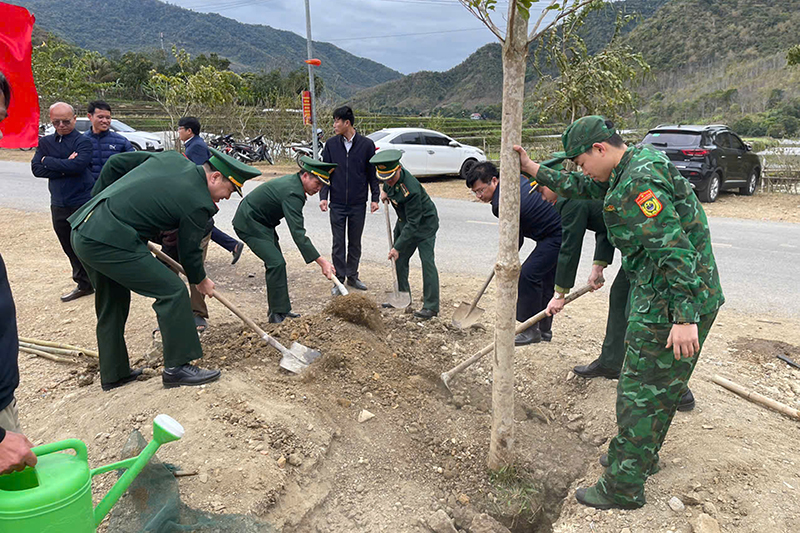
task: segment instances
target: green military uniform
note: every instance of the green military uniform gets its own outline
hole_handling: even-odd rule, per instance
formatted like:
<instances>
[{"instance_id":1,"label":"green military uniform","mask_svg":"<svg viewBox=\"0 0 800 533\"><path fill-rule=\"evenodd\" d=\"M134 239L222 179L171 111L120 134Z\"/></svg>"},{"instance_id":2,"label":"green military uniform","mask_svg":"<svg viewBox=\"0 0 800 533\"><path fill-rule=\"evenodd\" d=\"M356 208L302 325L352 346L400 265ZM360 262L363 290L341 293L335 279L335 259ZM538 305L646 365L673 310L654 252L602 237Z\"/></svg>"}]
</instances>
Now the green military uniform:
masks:
<instances>
[{"instance_id":1,"label":"green military uniform","mask_svg":"<svg viewBox=\"0 0 800 533\"><path fill-rule=\"evenodd\" d=\"M410 292L408 279L409 271L409 260L417 248L422 266L423 286L423 308L435 313L439 313L439 280L434 253L436 236L439 226L439 221L436 207L424 188L415 177L399 164L399 160L403 153L398 150L381 150L369 160L376 168L378 178L384 181L393 177L396 170L400 169L400 177L394 185L383 182L383 190L394 207L398 218L393 231L394 241L394 248L399 254L396 264L399 291Z\"/></svg>"},{"instance_id":2,"label":"green military uniform","mask_svg":"<svg viewBox=\"0 0 800 533\"><path fill-rule=\"evenodd\" d=\"M102 384L108 384L127 378L131 373L124 335L124 330L129 311L131 291L156 300L154 304L163 341L165 367L178 367L202 356L202 351L195 328L188 294L182 281L148 251L147 242L163 231L177 230L179 238L179 257L190 283L198 284L206 277L199 243L203 236L207 222L218 210L209 192L205 171L178 153L170 151L161 153L134 152L115 155L107 162L99 179L100 185L94 198L68 219L72 228L71 240L77 254L84 265L96 291L97 334Z\"/></svg>"},{"instance_id":3,"label":"green military uniform","mask_svg":"<svg viewBox=\"0 0 800 533\"><path fill-rule=\"evenodd\" d=\"M285 262L280 246L276 229L282 219L286 220L291 235L306 263L311 263L321 256L307 236L304 226L303 208L306 202L306 195L301 178L301 172L277 178L260 185L246 196L240 203L233 220L233 225L237 234L264 263L268 303L270 314L288 314L291 310ZM337 165L324 163L305 157L301 161L302 170L310 172L326 184L330 183L330 174Z\"/></svg>"},{"instance_id":4,"label":"green military uniform","mask_svg":"<svg viewBox=\"0 0 800 533\"><path fill-rule=\"evenodd\" d=\"M665 348L672 324L696 323L701 347L724 300L712 248L706 216L691 186L662 152L647 145L628 148L606 183L597 182L578 172L563 173L541 166L535 179L567 198L603 198L605 222L610 242L623 253L623 268L632 284L624 363L618 386L617 417L619 432L609 445L610 465L593 489L604 499L622 507L639 507L645 504L644 482L654 464L683 392L696 364L699 352L690 358L675 359L672 349ZM574 158L613 135L615 131L606 127L602 118L594 116L581 119L572 124L561 137L566 151L556 156Z\"/></svg>"}]
</instances>

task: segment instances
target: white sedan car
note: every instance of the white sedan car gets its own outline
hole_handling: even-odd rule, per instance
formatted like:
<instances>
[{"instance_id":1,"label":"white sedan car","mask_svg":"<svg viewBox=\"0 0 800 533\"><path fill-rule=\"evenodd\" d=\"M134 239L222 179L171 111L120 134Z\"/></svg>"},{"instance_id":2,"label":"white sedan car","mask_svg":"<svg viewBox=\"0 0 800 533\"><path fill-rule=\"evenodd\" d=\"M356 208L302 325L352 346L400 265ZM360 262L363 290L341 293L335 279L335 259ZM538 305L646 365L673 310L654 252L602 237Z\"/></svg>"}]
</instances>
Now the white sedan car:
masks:
<instances>
[{"instance_id":1,"label":"white sedan car","mask_svg":"<svg viewBox=\"0 0 800 533\"><path fill-rule=\"evenodd\" d=\"M157 135L152 133L136 130L121 121L112 118L110 130L120 134L129 140L135 150L159 152L164 150L163 140ZM82 117L76 119L75 129L81 133L85 132L91 128L91 123L88 118ZM48 125L44 132L47 135L54 133L55 129L52 125Z\"/></svg>"},{"instance_id":2,"label":"white sedan car","mask_svg":"<svg viewBox=\"0 0 800 533\"><path fill-rule=\"evenodd\" d=\"M408 171L416 177L443 175L460 175L463 179L472 166L487 159L483 151L476 147L462 144L443 134L432 130L413 128L386 128L367 135L375 144L376 150L385 149L400 149L403 153L401 163Z\"/></svg>"}]
</instances>

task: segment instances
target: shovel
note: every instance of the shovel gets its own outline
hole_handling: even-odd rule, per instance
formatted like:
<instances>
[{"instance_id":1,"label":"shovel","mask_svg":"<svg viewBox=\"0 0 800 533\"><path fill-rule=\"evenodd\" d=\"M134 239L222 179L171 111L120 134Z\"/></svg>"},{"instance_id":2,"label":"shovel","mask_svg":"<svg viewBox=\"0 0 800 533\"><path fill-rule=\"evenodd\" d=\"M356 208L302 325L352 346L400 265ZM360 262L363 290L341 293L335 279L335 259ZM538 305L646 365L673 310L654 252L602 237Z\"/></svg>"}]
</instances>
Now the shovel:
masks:
<instances>
[{"instance_id":1,"label":"shovel","mask_svg":"<svg viewBox=\"0 0 800 533\"><path fill-rule=\"evenodd\" d=\"M493 351L494 347L494 342L483 348L472 356L455 367L441 374L441 380L448 391L452 393L449 385L452 378L484 357L484 356ZM547 314L545 309L517 326L515 330L515 334L519 334L545 318ZM565 305L585 294L592 291L592 286L588 284L575 291L567 295L565 301ZM605 281L601 277L596 281L601 284Z\"/></svg>"},{"instance_id":2,"label":"shovel","mask_svg":"<svg viewBox=\"0 0 800 533\"><path fill-rule=\"evenodd\" d=\"M237 316L266 342L280 352L282 356L280 367L294 373L300 373L322 354L319 352L294 341L289 349L288 349L271 336L265 332L249 318L245 315L226 298L214 290L212 296ZM152 243L148 243L148 248L160 259L185 276L185 271L181 265L155 247Z\"/></svg>"},{"instance_id":3,"label":"shovel","mask_svg":"<svg viewBox=\"0 0 800 533\"><path fill-rule=\"evenodd\" d=\"M411 298L410 293L399 290L396 268L396 263L394 257L392 259L393 291L387 291L385 294L386 304L394 308L404 309L411 304ZM388 202L385 202L384 208L387 231L389 245L391 250L394 246L389 213Z\"/></svg>"},{"instance_id":4,"label":"shovel","mask_svg":"<svg viewBox=\"0 0 800 533\"><path fill-rule=\"evenodd\" d=\"M461 303L454 313L452 320L453 325L461 329L467 328L479 321L485 310L476 306L483 295L494 276L495 272L493 268L490 274L471 304L463 301Z\"/></svg>"},{"instance_id":5,"label":"shovel","mask_svg":"<svg viewBox=\"0 0 800 533\"><path fill-rule=\"evenodd\" d=\"M349 292L344 285L340 282L338 278L334 275L332 278L332 281L339 292L339 295L344 296L348 296Z\"/></svg>"}]
</instances>

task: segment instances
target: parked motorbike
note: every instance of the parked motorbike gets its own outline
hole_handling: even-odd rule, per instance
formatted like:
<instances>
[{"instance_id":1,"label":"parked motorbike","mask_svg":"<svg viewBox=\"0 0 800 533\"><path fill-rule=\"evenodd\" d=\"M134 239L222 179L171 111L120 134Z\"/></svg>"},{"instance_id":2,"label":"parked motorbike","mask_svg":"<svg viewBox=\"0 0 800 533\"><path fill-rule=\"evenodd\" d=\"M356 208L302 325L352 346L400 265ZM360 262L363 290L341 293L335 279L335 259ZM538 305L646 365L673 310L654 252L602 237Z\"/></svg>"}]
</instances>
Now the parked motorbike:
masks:
<instances>
[{"instance_id":1,"label":"parked motorbike","mask_svg":"<svg viewBox=\"0 0 800 533\"><path fill-rule=\"evenodd\" d=\"M299 165L300 157L305 156L312 158L314 158L313 151L313 146L311 142L305 141L295 143L291 143L289 147L294 153L294 157ZM318 151L320 158L324 147L323 133L321 129L317 129Z\"/></svg>"},{"instance_id":2,"label":"parked motorbike","mask_svg":"<svg viewBox=\"0 0 800 533\"><path fill-rule=\"evenodd\" d=\"M255 150L257 161L266 161L270 164L274 164L273 158L269 152L268 147L266 143L263 138L263 135L260 135L255 138L249 141L251 147Z\"/></svg>"}]
</instances>

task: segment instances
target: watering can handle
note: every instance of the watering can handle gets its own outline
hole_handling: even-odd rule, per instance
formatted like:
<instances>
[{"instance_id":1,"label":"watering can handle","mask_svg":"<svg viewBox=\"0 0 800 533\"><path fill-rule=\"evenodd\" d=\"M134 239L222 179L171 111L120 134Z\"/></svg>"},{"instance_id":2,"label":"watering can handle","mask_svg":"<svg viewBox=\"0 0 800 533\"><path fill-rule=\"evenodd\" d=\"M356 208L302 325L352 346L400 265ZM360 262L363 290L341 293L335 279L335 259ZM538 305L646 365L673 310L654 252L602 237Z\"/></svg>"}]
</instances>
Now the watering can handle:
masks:
<instances>
[{"instance_id":1,"label":"watering can handle","mask_svg":"<svg viewBox=\"0 0 800 533\"><path fill-rule=\"evenodd\" d=\"M67 439L65 440L34 447L31 451L38 457L52 453L67 450L75 450L77 458L88 463L88 452L85 444L81 441L77 439Z\"/></svg>"}]
</instances>

